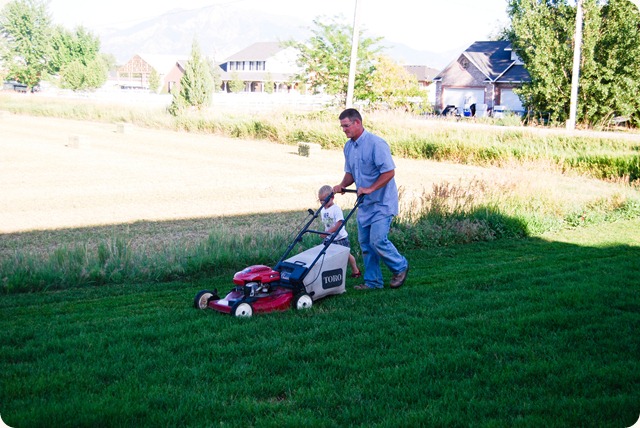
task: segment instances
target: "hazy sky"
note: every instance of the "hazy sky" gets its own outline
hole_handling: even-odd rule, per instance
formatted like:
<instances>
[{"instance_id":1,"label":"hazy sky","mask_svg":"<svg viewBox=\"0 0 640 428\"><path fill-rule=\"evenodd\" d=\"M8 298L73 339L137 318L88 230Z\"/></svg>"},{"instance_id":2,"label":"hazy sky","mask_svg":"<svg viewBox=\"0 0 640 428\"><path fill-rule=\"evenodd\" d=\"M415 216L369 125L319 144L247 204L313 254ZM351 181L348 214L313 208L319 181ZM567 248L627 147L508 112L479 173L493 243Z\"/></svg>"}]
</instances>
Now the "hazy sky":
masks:
<instances>
[{"instance_id":1,"label":"hazy sky","mask_svg":"<svg viewBox=\"0 0 640 428\"><path fill-rule=\"evenodd\" d=\"M468 45L477 40L484 40L500 26L506 23L506 0L358 0L359 21L367 36L383 36L385 40L402 43L414 48L442 52ZM294 16L305 20L310 28L313 19L319 16L343 15L352 24L357 0L180 0L169 0L142 1L134 0L111 0L103 2L68 0L51 0L49 6L54 22L71 29L80 24L97 33L106 28L129 26L140 20L152 18L175 9L177 3L181 9L195 9L211 6L241 8L264 11L287 18Z\"/></svg>"},{"instance_id":2,"label":"hazy sky","mask_svg":"<svg viewBox=\"0 0 640 428\"><path fill-rule=\"evenodd\" d=\"M488 36L507 23L506 10L507 0L357 0L359 9L359 21L367 36L383 36L387 41L399 42L418 49L427 49L434 52L443 52L469 45L478 40L486 40ZM177 3L181 9L195 9L212 6L219 7L238 7L268 12L277 15L302 18L310 27L315 17L341 15L353 22L356 0L181 0L177 2L173 0L110 0L102 2L71 0L49 0L49 9L55 23L62 24L71 29L81 25L99 34L104 29L129 26L141 20L152 18L175 9ZM640 7L640 0L631 1ZM0 0L0 7L8 1Z\"/></svg>"}]
</instances>

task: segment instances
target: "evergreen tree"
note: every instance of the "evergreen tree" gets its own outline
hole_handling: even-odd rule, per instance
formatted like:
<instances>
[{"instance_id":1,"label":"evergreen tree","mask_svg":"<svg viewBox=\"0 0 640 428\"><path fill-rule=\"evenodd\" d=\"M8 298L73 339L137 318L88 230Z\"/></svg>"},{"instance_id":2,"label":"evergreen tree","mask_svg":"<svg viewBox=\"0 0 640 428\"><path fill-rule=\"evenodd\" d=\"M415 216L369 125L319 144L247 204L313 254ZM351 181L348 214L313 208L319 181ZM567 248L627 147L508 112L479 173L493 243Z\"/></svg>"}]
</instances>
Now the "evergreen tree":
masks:
<instances>
[{"instance_id":1,"label":"evergreen tree","mask_svg":"<svg viewBox=\"0 0 640 428\"><path fill-rule=\"evenodd\" d=\"M160 77L156 70L152 68L149 78L149 88L151 92L156 93L157 93L159 88L160 88Z\"/></svg>"},{"instance_id":2,"label":"evergreen tree","mask_svg":"<svg viewBox=\"0 0 640 428\"><path fill-rule=\"evenodd\" d=\"M207 61L202 57L198 43L195 40L192 45L192 49L191 56L186 65L184 74L180 82L180 93L174 94L172 103L168 110L175 115L190 106L199 110L207 107L211 104L213 89L213 80L210 67Z\"/></svg>"}]
</instances>

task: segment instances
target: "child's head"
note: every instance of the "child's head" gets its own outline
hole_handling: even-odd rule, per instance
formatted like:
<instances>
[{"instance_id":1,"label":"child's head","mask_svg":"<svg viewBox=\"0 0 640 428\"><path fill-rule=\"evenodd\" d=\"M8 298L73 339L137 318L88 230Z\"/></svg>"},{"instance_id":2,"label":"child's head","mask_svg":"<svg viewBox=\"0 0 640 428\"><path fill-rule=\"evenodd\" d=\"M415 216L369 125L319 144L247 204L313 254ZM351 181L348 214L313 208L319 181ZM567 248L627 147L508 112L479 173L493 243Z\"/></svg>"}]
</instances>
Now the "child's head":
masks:
<instances>
[{"instance_id":1,"label":"child's head","mask_svg":"<svg viewBox=\"0 0 640 428\"><path fill-rule=\"evenodd\" d=\"M327 185L324 185L319 189L318 194L318 198L320 202L324 202L324 201L327 197L327 196L331 194L333 190L331 186Z\"/></svg>"}]
</instances>

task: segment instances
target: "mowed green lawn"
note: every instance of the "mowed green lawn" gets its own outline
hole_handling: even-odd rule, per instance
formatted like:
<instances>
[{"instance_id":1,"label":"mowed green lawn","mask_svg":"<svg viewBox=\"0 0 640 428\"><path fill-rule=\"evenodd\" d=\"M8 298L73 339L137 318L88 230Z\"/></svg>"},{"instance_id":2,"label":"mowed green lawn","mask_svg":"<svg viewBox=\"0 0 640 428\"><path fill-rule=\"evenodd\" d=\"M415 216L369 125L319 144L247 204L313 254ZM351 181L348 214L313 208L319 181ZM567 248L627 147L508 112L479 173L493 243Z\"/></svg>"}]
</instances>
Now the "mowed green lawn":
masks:
<instances>
[{"instance_id":1,"label":"mowed green lawn","mask_svg":"<svg viewBox=\"0 0 640 428\"><path fill-rule=\"evenodd\" d=\"M191 308L194 295L202 288L230 289L231 276L206 278L197 283L133 284L0 296L0 417L10 427L269 426L364 426L629 427L638 420L640 409L640 218L567 231L557 235L418 250L407 253L412 268L406 285L398 290L355 292L350 279L348 293L318 301L310 311L276 313L243 319Z\"/></svg>"}]
</instances>

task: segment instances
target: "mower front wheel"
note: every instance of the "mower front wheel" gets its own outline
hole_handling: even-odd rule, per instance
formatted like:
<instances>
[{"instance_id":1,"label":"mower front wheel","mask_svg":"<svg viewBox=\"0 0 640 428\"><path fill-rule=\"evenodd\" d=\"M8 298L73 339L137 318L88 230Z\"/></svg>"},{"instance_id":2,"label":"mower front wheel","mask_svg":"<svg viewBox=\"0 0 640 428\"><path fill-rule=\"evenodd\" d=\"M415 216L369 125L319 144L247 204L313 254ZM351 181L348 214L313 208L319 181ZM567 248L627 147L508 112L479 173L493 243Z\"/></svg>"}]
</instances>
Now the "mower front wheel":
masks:
<instances>
[{"instance_id":1,"label":"mower front wheel","mask_svg":"<svg viewBox=\"0 0 640 428\"><path fill-rule=\"evenodd\" d=\"M214 300L218 300L217 291L202 290L195 295L194 302L194 308L203 310L207 308L209 301Z\"/></svg>"},{"instance_id":2,"label":"mower front wheel","mask_svg":"<svg viewBox=\"0 0 640 428\"><path fill-rule=\"evenodd\" d=\"M253 314L253 308L250 304L245 302L241 302L241 303L236 304L232 309L231 313L233 316L240 317L251 317Z\"/></svg>"},{"instance_id":3,"label":"mower front wheel","mask_svg":"<svg viewBox=\"0 0 640 428\"><path fill-rule=\"evenodd\" d=\"M310 295L304 292L295 296L292 301L292 308L299 310L308 309L312 307L313 301Z\"/></svg>"}]
</instances>

